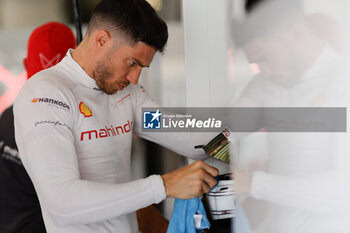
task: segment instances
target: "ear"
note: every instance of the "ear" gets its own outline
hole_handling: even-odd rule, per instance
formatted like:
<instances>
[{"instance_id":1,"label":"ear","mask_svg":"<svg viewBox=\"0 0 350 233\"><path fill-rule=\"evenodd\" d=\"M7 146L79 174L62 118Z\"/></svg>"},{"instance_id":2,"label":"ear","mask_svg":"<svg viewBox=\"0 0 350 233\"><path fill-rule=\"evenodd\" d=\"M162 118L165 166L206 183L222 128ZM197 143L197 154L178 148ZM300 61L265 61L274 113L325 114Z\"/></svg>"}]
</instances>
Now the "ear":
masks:
<instances>
[{"instance_id":1,"label":"ear","mask_svg":"<svg viewBox=\"0 0 350 233\"><path fill-rule=\"evenodd\" d=\"M24 65L25 70L27 70L27 58L24 58L22 62L23 62L23 67Z\"/></svg>"},{"instance_id":2,"label":"ear","mask_svg":"<svg viewBox=\"0 0 350 233\"><path fill-rule=\"evenodd\" d=\"M99 30L95 32L95 43L97 47L97 48L101 48L108 47L114 44L113 43L111 36L109 32L105 30Z\"/></svg>"}]
</instances>

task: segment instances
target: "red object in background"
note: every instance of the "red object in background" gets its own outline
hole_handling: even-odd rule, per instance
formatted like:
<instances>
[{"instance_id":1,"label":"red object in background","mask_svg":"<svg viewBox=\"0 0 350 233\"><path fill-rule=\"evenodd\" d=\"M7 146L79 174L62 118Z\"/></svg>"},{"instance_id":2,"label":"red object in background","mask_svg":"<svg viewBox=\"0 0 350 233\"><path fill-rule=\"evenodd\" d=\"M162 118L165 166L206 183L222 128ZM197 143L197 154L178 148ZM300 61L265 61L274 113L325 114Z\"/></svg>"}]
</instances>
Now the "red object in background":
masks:
<instances>
[{"instance_id":1,"label":"red object in background","mask_svg":"<svg viewBox=\"0 0 350 233\"><path fill-rule=\"evenodd\" d=\"M50 67L58 63L66 54L68 49L76 47L76 42L75 37L71 29L63 24L56 22L49 22L35 29L31 34L28 41L27 52L26 65L26 69L28 73L28 79L36 73L42 70Z\"/></svg>"},{"instance_id":2,"label":"red object in background","mask_svg":"<svg viewBox=\"0 0 350 233\"><path fill-rule=\"evenodd\" d=\"M6 84L7 88L7 91L1 96L0 97L0 114L10 106L14 101L20 90L24 84L27 79L27 75L26 72L22 72L19 76L15 76L4 67L0 65L0 81Z\"/></svg>"},{"instance_id":3,"label":"red object in background","mask_svg":"<svg viewBox=\"0 0 350 233\"><path fill-rule=\"evenodd\" d=\"M35 29L31 34L28 41L27 52L27 57L24 62L26 67L27 72L23 72L17 77L7 70L7 69L0 65L0 81L4 83L7 87L6 93L0 96L0 114L12 104L26 80L36 73L44 69L51 67L61 61L69 48L75 48L76 42L73 32L65 25L57 22L49 22Z\"/></svg>"}]
</instances>

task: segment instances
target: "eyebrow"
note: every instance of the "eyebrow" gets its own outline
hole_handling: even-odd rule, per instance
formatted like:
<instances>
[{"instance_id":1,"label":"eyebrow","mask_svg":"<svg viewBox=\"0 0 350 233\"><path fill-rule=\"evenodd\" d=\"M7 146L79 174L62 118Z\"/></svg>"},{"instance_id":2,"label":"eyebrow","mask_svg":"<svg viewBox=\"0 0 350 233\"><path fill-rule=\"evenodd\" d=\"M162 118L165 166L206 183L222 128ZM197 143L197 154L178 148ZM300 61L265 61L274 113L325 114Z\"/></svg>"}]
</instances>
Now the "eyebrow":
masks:
<instances>
[{"instance_id":1,"label":"eyebrow","mask_svg":"<svg viewBox=\"0 0 350 233\"><path fill-rule=\"evenodd\" d=\"M139 65L142 67L150 67L145 65L144 65L137 59L133 57L131 58L136 61L138 64Z\"/></svg>"}]
</instances>

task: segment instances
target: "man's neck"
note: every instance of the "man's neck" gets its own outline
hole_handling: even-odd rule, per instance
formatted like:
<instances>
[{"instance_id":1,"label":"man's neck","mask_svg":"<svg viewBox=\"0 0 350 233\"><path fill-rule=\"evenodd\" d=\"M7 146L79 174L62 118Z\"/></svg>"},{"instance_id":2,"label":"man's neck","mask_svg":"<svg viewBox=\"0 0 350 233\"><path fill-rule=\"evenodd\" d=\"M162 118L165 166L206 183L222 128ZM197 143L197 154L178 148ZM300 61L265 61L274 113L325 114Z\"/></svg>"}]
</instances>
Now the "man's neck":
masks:
<instances>
[{"instance_id":1,"label":"man's neck","mask_svg":"<svg viewBox=\"0 0 350 233\"><path fill-rule=\"evenodd\" d=\"M72 57L82 68L91 78L93 73L93 68L92 66L94 57L90 54L89 55L89 51L87 48L87 41L85 40L83 40L76 49L71 52L71 55Z\"/></svg>"}]
</instances>

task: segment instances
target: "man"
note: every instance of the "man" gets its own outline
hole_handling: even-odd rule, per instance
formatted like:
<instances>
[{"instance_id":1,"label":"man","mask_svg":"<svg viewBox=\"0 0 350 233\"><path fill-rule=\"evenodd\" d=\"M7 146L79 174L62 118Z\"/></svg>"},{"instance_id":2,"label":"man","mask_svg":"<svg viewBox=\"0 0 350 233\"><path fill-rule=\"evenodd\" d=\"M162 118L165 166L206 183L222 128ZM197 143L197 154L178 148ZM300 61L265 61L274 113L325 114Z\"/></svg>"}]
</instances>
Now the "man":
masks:
<instances>
[{"instance_id":1,"label":"man","mask_svg":"<svg viewBox=\"0 0 350 233\"><path fill-rule=\"evenodd\" d=\"M267 204L267 209L260 209L256 203L249 198L245 204L252 204L251 209L247 208L247 214L253 223L254 232L285 233L297 232L302 233L309 233L350 232L350 225L347 220L350 216L349 207L349 158L348 134L320 133L306 133L313 127L303 122L289 122L282 118L275 118L274 126L290 127L290 129L306 129L305 133L274 132L265 134L268 147L268 157L265 168L253 171L251 177L238 170L236 174L238 186L243 188L250 196ZM344 107L348 106L349 81L344 59L331 48L324 39L318 36L308 21L308 17L304 15L298 1L247 1L251 2L259 2L258 7L252 4L245 22L241 25L237 25L235 35L235 42L242 47L250 63L256 63L261 71L253 80L238 101L233 105L244 107L310 107ZM261 150L254 152L259 155Z\"/></svg>"},{"instance_id":2,"label":"man","mask_svg":"<svg viewBox=\"0 0 350 233\"><path fill-rule=\"evenodd\" d=\"M39 201L31 181L23 166L18 154L17 146L15 142L14 131L13 107L11 105L3 114L0 119L0 187L0 232L7 233L17 232L28 233L32 232L35 233L46 232L40 209ZM66 26L60 23L52 22L43 25L35 29L30 35L27 48L27 57L24 61L28 79L37 72L44 69L52 66L59 62L64 56L67 50L75 47L75 38L71 30Z\"/></svg>"},{"instance_id":3,"label":"man","mask_svg":"<svg viewBox=\"0 0 350 233\"><path fill-rule=\"evenodd\" d=\"M193 159L203 159L203 155L194 149L189 136L178 137L173 134L147 134L141 131L141 108L157 106L141 86L137 85L142 68L149 67L156 52L163 51L168 36L166 25L147 2L143 0L102 0L95 8L88 26L87 34L76 50L70 50L62 61L56 66L37 74L35 78L26 83L17 99L14 107L16 138L22 160L38 193L46 227L49 232L138 232L135 211L151 204L160 202L167 197L184 198L191 198L199 196L208 191L216 184L217 169L198 161L192 164L162 176L156 175L131 182L130 165L131 139L132 132L166 146Z\"/></svg>"}]
</instances>

